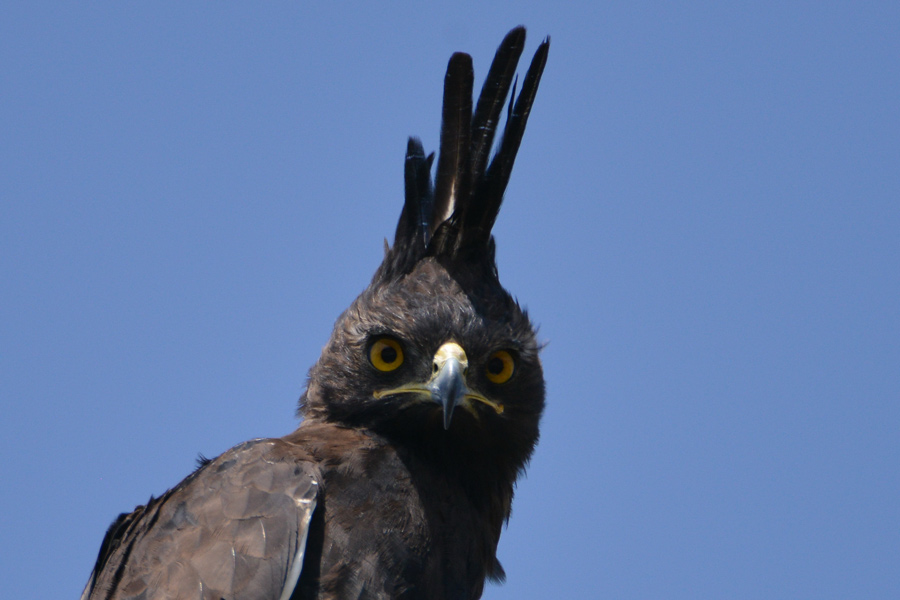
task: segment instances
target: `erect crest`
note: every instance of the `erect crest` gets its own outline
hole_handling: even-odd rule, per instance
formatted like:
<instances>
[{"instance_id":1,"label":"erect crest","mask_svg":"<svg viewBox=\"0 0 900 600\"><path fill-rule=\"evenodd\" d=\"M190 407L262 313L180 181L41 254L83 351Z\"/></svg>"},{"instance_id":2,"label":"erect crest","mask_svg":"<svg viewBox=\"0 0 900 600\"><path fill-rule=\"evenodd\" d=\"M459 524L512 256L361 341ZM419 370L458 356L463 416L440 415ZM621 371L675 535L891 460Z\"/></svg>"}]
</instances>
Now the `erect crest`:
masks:
<instances>
[{"instance_id":1,"label":"erect crest","mask_svg":"<svg viewBox=\"0 0 900 600\"><path fill-rule=\"evenodd\" d=\"M431 171L434 155L426 156L421 141L416 138L409 138L405 163L405 202L396 231L394 244L375 276L375 281L393 278L408 273L423 257L432 256L449 267L461 267L468 263L488 263L488 269L494 272L492 228L496 219L548 55L549 37L541 43L532 60L523 82L521 92L516 96L514 83L515 70L524 47L526 32L520 25L507 34L497 51L473 112L472 93L474 76L471 56L456 52L450 59L445 79L440 147L435 184L431 183ZM500 116L507 96L510 96L506 122L495 156L489 161Z\"/></svg>"}]
</instances>

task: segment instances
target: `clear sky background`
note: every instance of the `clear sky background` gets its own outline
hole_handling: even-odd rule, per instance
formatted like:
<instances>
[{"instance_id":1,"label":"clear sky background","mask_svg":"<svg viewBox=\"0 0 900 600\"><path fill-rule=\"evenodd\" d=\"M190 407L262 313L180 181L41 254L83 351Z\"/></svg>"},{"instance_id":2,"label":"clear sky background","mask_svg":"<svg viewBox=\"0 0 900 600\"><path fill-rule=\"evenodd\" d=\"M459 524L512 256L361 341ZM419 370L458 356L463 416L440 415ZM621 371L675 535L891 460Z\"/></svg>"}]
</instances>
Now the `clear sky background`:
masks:
<instances>
[{"instance_id":1,"label":"clear sky background","mask_svg":"<svg viewBox=\"0 0 900 600\"><path fill-rule=\"evenodd\" d=\"M0 575L4 598L73 598L81 594L106 527L116 515L173 486L192 470L198 451L211 457L248 438L284 435L295 428L295 402L337 316L368 283L401 210L403 157L408 134L437 148L443 72L453 50L472 53L479 85L502 35L519 23L530 28L524 64L545 34L553 36L549 61L495 232L501 279L539 324L549 396L542 437L499 547L509 582L487 588L485 598L656 598L900 598L900 4L893 2L692 2L464 3L160 2L29 2L5 2L0 9Z\"/></svg>"}]
</instances>

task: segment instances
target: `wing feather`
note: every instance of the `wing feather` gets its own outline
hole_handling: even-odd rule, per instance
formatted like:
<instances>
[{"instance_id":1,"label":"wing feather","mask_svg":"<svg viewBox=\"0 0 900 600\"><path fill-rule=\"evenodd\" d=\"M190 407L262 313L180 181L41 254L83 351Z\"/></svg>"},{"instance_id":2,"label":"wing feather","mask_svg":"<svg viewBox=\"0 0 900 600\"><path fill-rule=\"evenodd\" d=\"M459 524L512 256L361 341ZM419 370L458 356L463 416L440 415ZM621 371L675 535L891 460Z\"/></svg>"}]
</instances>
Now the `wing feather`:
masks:
<instances>
[{"instance_id":1,"label":"wing feather","mask_svg":"<svg viewBox=\"0 0 900 600\"><path fill-rule=\"evenodd\" d=\"M310 520L315 509L320 479L317 468L284 440L267 439L247 442L233 448L201 468L168 493L115 520L104 540L97 563L81 599L227 598L237 597L262 600L289 599L301 573Z\"/></svg>"}]
</instances>

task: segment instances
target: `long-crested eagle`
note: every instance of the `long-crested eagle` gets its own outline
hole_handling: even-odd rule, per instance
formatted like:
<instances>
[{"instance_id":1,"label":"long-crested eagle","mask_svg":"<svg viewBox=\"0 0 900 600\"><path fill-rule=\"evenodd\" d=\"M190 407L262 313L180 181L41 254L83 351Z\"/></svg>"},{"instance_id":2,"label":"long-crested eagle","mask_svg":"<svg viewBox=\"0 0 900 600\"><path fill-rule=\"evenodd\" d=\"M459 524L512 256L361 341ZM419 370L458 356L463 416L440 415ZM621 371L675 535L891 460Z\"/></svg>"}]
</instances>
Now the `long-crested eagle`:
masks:
<instances>
[{"instance_id":1,"label":"long-crested eagle","mask_svg":"<svg viewBox=\"0 0 900 600\"><path fill-rule=\"evenodd\" d=\"M162 496L119 516L108 529L82 599L240 599L271 600L344 598L479 599L486 579L497 581L505 577L495 554L502 526L510 514L514 484L535 449L544 402L544 383L535 331L526 313L499 283L492 231L547 57L549 37L539 46L516 97L514 75L526 38L521 26L507 34L495 57L473 112L471 56L458 52L450 58L445 80L440 149L434 186L431 181L433 154L426 156L419 139L409 139L405 163L405 200L393 242L368 287L339 318L322 355L310 371L307 388L300 401L301 426L284 438L248 440L212 460L203 460L197 470ZM493 158L494 136L509 95L505 127Z\"/></svg>"}]
</instances>

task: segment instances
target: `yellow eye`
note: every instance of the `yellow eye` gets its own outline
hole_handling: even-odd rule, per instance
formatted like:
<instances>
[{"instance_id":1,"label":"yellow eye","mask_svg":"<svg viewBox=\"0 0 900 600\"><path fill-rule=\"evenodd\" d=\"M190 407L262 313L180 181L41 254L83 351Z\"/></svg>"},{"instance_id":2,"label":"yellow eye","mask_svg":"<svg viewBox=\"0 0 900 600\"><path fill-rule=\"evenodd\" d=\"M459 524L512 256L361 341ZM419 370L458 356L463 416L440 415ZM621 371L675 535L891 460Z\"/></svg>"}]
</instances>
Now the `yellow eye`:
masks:
<instances>
[{"instance_id":1,"label":"yellow eye","mask_svg":"<svg viewBox=\"0 0 900 600\"><path fill-rule=\"evenodd\" d=\"M515 362L511 353L505 350L499 350L492 354L487 363L485 373L489 381L496 384L502 384L507 382L513 376L515 369Z\"/></svg>"},{"instance_id":2,"label":"yellow eye","mask_svg":"<svg viewBox=\"0 0 900 600\"><path fill-rule=\"evenodd\" d=\"M403 364L404 358L402 347L398 341L389 337L380 337L370 346L369 353L369 359L372 365L381 372L390 372L395 370Z\"/></svg>"}]
</instances>

